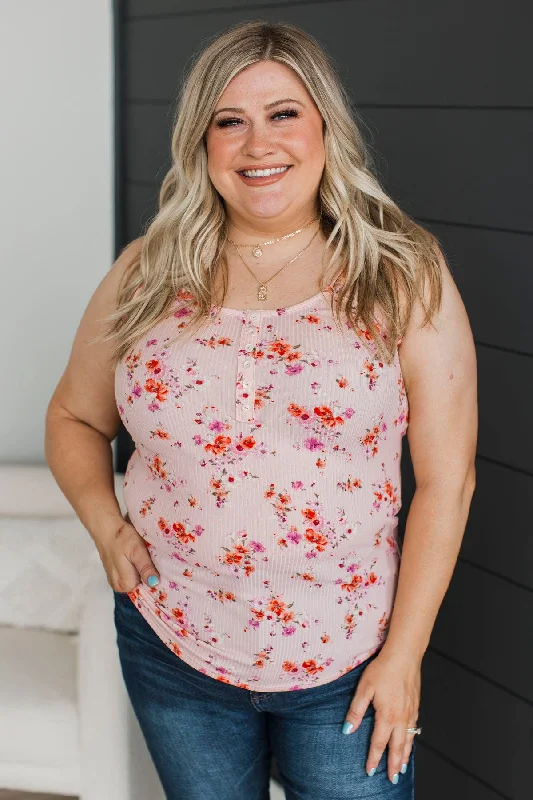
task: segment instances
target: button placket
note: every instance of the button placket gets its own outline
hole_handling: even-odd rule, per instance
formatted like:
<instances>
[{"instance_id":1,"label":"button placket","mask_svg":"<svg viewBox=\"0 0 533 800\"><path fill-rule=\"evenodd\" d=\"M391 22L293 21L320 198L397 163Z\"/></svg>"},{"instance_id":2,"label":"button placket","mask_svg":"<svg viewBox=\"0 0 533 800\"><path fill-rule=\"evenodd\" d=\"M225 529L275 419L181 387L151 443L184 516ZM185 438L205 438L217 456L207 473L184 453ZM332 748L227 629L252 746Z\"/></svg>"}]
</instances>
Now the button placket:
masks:
<instances>
[{"instance_id":1,"label":"button placket","mask_svg":"<svg viewBox=\"0 0 533 800\"><path fill-rule=\"evenodd\" d=\"M259 330L259 313L250 313L248 318L244 317L240 339L238 376L236 385L235 410L236 418L241 421L254 422L255 390L255 359L252 354L256 348Z\"/></svg>"}]
</instances>

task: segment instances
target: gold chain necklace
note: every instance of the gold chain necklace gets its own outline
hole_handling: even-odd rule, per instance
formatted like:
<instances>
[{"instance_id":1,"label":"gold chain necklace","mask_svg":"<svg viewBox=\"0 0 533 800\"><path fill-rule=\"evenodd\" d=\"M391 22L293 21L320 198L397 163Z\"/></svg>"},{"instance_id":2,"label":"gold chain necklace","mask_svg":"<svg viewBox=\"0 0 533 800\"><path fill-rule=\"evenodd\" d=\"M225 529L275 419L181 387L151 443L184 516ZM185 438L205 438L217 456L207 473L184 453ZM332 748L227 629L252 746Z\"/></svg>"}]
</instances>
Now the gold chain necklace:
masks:
<instances>
[{"instance_id":1,"label":"gold chain necklace","mask_svg":"<svg viewBox=\"0 0 533 800\"><path fill-rule=\"evenodd\" d=\"M273 240L266 241L259 244L238 244L228 237L228 241L237 247L252 247L252 254L257 258L262 257L263 253L262 247L290 238L298 234L311 225L316 221L316 217L300 229Z\"/></svg>"},{"instance_id":2,"label":"gold chain necklace","mask_svg":"<svg viewBox=\"0 0 533 800\"><path fill-rule=\"evenodd\" d=\"M257 299L263 301L267 300L267 284L276 277L279 273L303 254L310 246L320 229L320 225L308 244L295 256L287 262L272 276L266 281L259 281L255 275L245 262L236 243L232 242L241 260L246 268L254 278L258 284L258 290Z\"/></svg>"}]
</instances>

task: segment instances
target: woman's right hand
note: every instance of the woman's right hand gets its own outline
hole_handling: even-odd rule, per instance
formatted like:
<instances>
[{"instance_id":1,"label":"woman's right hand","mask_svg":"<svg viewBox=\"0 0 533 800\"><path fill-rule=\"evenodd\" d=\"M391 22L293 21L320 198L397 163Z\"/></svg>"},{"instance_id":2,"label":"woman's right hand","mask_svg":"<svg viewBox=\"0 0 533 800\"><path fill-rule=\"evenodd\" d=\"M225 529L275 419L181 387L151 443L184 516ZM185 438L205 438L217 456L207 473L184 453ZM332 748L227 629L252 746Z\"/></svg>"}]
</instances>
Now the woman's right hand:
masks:
<instances>
[{"instance_id":1,"label":"woman's right hand","mask_svg":"<svg viewBox=\"0 0 533 800\"><path fill-rule=\"evenodd\" d=\"M144 540L127 517L114 533L104 539L95 540L100 557L105 570L108 582L115 592L131 592L141 581L152 587L158 584L160 576L152 561L147 547Z\"/></svg>"}]
</instances>

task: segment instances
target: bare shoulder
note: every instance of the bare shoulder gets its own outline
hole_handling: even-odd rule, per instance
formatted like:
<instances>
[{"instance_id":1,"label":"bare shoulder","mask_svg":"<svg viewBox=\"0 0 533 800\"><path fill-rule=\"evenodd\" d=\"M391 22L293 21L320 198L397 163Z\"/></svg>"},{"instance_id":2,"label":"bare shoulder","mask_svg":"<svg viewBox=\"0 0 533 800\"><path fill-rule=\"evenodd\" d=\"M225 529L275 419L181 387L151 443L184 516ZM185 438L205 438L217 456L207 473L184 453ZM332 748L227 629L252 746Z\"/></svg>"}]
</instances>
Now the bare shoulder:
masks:
<instances>
[{"instance_id":1,"label":"bare shoulder","mask_svg":"<svg viewBox=\"0 0 533 800\"><path fill-rule=\"evenodd\" d=\"M431 323L423 326L424 312L421 303L417 301L405 335L399 348L399 356L409 404L408 439L417 485L434 485L446 482L460 485L472 475L476 449L478 416L477 403L477 367L475 346L466 308L441 251L437 249L442 278L442 304Z\"/></svg>"},{"instance_id":2,"label":"bare shoulder","mask_svg":"<svg viewBox=\"0 0 533 800\"><path fill-rule=\"evenodd\" d=\"M142 249L143 237L139 237L124 247L91 296L80 321L73 341L68 362L49 403L46 416L61 415L83 421L106 435L112 441L121 423L114 397L114 375L110 367L110 355L114 346L109 342L92 342L94 338L103 333L107 327L104 319L117 308L117 293L125 272L133 261L137 259Z\"/></svg>"},{"instance_id":3,"label":"bare shoulder","mask_svg":"<svg viewBox=\"0 0 533 800\"><path fill-rule=\"evenodd\" d=\"M436 247L442 282L442 297L441 306L434 316L431 323L423 326L425 313L419 300L414 305L407 329L399 349L399 355L406 386L408 387L425 375L434 374L443 374L448 368L453 366L456 376L463 370L470 374L475 362L475 350L471 328L464 303L440 248Z\"/></svg>"}]
</instances>

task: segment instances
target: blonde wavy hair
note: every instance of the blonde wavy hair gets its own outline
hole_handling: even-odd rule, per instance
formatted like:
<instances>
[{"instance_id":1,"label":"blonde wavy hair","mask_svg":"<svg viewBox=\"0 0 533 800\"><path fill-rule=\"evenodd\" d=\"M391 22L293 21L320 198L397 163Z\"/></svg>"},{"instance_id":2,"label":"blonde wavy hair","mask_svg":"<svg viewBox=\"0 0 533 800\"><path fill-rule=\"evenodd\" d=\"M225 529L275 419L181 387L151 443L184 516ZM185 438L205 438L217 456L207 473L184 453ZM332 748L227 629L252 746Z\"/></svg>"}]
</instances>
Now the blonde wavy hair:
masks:
<instances>
[{"instance_id":1,"label":"blonde wavy hair","mask_svg":"<svg viewBox=\"0 0 533 800\"><path fill-rule=\"evenodd\" d=\"M262 60L274 60L291 68L301 79L323 118L325 163L317 199L317 211L331 257L328 265L344 278L339 291L331 294L332 309L338 326L343 315L349 327L364 332L363 341L375 342L377 355L390 364L409 321L416 297L420 298L425 315L424 325L429 323L441 304L442 282L436 238L407 215L386 194L372 171L370 152L361 135L350 100L331 61L319 43L308 33L288 23L271 24L261 20L239 23L212 39L197 57L183 83L175 116L171 143L172 163L159 192L159 209L144 233L141 250L125 271L118 290L116 311L107 317L108 330L98 339L115 343L110 365L113 369L154 325L172 315L177 296L190 302L192 314L186 327L194 331L208 316L212 306L215 270L222 269L224 292L227 286L227 265L222 253L227 237L225 208L209 177L205 136L217 103L229 82L243 69ZM176 339L184 333L177 329ZM430 290L426 297L426 280Z\"/></svg>"}]
</instances>

